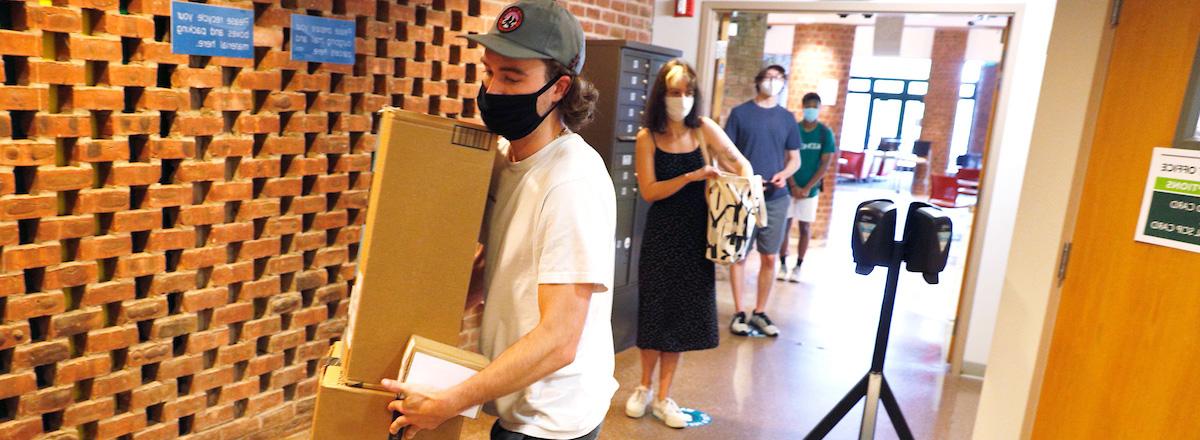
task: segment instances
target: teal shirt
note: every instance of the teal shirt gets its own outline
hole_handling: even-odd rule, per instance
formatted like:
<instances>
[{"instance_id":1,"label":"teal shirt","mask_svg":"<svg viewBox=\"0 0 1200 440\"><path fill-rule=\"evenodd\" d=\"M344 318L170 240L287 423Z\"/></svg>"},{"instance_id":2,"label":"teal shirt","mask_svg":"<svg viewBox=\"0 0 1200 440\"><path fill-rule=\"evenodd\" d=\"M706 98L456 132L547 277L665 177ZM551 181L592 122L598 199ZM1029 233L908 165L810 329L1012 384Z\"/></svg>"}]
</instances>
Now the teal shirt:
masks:
<instances>
[{"instance_id":1,"label":"teal shirt","mask_svg":"<svg viewBox=\"0 0 1200 440\"><path fill-rule=\"evenodd\" d=\"M802 187L813 177L819 168L821 155L836 153L836 146L832 129L819 122L817 127L811 131L805 131L802 121L798 126L802 143L799 151L801 162L800 167L792 177L797 186ZM809 197L816 197L819 193L822 185L819 181L811 190Z\"/></svg>"}]
</instances>

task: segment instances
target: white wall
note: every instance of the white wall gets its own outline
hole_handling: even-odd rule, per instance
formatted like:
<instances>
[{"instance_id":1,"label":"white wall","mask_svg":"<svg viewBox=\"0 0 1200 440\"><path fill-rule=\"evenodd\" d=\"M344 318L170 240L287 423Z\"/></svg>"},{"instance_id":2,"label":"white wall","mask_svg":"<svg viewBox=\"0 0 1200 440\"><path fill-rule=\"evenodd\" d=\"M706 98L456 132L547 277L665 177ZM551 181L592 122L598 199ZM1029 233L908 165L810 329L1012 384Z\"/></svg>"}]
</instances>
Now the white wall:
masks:
<instances>
[{"instance_id":1,"label":"white wall","mask_svg":"<svg viewBox=\"0 0 1200 440\"><path fill-rule=\"evenodd\" d=\"M782 54L791 55L794 49L795 29L795 25L773 25L769 27L765 36L764 54Z\"/></svg>"},{"instance_id":2,"label":"white wall","mask_svg":"<svg viewBox=\"0 0 1200 440\"><path fill-rule=\"evenodd\" d=\"M682 57L695 67L696 63L696 54L698 49L699 29L700 25L699 18L702 0L696 0L695 9L696 13L694 17L674 17L674 0L654 0L654 14L652 26L652 44L660 46L682 50Z\"/></svg>"}]
</instances>

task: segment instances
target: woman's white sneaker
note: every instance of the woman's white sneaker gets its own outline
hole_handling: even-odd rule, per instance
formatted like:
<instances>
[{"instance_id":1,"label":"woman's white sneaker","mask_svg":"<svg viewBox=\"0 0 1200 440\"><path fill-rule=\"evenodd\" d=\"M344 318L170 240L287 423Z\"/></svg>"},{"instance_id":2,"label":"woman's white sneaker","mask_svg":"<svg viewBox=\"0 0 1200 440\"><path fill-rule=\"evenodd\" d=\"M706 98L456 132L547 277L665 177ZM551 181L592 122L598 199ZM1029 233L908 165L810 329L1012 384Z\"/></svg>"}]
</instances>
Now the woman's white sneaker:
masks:
<instances>
[{"instance_id":1,"label":"woman's white sneaker","mask_svg":"<svg viewBox=\"0 0 1200 440\"><path fill-rule=\"evenodd\" d=\"M685 428L690 418L687 414L683 413L679 407L672 399L668 398L660 401L656 400L652 405L653 415L661 420L668 426L674 428Z\"/></svg>"},{"instance_id":2,"label":"woman's white sneaker","mask_svg":"<svg viewBox=\"0 0 1200 440\"><path fill-rule=\"evenodd\" d=\"M638 386L626 402L625 411L627 416L634 418L640 418L645 414L646 408L651 402L654 393L645 386Z\"/></svg>"}]
</instances>

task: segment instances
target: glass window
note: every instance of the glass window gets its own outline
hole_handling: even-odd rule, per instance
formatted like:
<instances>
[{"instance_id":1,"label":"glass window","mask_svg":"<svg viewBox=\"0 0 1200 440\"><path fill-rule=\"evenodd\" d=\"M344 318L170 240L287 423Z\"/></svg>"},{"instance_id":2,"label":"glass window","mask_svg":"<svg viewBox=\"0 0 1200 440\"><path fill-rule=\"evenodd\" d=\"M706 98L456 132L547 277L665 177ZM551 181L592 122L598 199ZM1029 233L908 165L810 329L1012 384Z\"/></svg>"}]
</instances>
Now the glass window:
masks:
<instances>
[{"instance_id":1,"label":"glass window","mask_svg":"<svg viewBox=\"0 0 1200 440\"><path fill-rule=\"evenodd\" d=\"M871 83L871 79L861 78L852 78L849 82L848 87L848 91L853 92L870 92Z\"/></svg>"},{"instance_id":2,"label":"glass window","mask_svg":"<svg viewBox=\"0 0 1200 440\"><path fill-rule=\"evenodd\" d=\"M892 138L896 137L899 126L901 108L903 101L896 99L874 99L874 110L872 116L870 135L867 146L872 149L877 148L882 138Z\"/></svg>"},{"instance_id":3,"label":"glass window","mask_svg":"<svg viewBox=\"0 0 1200 440\"><path fill-rule=\"evenodd\" d=\"M874 86L874 91L877 93L885 93L896 94L903 93L904 89L904 81L888 80L876 80Z\"/></svg>"},{"instance_id":4,"label":"glass window","mask_svg":"<svg viewBox=\"0 0 1200 440\"><path fill-rule=\"evenodd\" d=\"M904 113L904 119L901 127L902 132L901 136L903 140L901 150L906 152L910 152L914 141L919 140L922 132L922 127L921 127L925 106L923 102L914 100L909 100L905 102Z\"/></svg>"},{"instance_id":5,"label":"glass window","mask_svg":"<svg viewBox=\"0 0 1200 440\"><path fill-rule=\"evenodd\" d=\"M864 147L864 140L867 129L867 121L870 103L870 95L863 93L848 93L847 98L839 147L849 151L862 151Z\"/></svg>"},{"instance_id":6,"label":"glass window","mask_svg":"<svg viewBox=\"0 0 1200 440\"><path fill-rule=\"evenodd\" d=\"M961 73L961 83L975 83L979 82L981 75L981 69L983 65L983 61L979 60L966 60L963 65Z\"/></svg>"},{"instance_id":7,"label":"glass window","mask_svg":"<svg viewBox=\"0 0 1200 440\"><path fill-rule=\"evenodd\" d=\"M853 57L851 64L851 77L876 77L917 80L928 80L932 60L926 58L882 57L868 56Z\"/></svg>"},{"instance_id":8,"label":"glass window","mask_svg":"<svg viewBox=\"0 0 1200 440\"><path fill-rule=\"evenodd\" d=\"M928 82L918 82L914 81L909 83L908 89L908 93L912 95L925 95L928 90Z\"/></svg>"},{"instance_id":9,"label":"glass window","mask_svg":"<svg viewBox=\"0 0 1200 440\"><path fill-rule=\"evenodd\" d=\"M976 90L976 84L960 84L959 98L974 98L975 88Z\"/></svg>"},{"instance_id":10,"label":"glass window","mask_svg":"<svg viewBox=\"0 0 1200 440\"><path fill-rule=\"evenodd\" d=\"M972 134L975 100L973 99L960 99L958 102L954 122L949 159L947 165L947 170L953 170L955 166L955 159L959 156L965 154L968 150Z\"/></svg>"}]
</instances>

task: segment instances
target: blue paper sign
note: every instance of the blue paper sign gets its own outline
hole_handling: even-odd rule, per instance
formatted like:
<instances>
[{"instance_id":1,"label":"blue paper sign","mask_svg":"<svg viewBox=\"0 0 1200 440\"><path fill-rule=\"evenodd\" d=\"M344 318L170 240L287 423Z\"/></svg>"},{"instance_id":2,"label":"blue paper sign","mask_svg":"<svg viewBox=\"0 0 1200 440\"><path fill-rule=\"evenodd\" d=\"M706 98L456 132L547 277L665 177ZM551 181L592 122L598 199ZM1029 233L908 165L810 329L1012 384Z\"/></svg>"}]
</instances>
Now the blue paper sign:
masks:
<instances>
[{"instance_id":1,"label":"blue paper sign","mask_svg":"<svg viewBox=\"0 0 1200 440\"><path fill-rule=\"evenodd\" d=\"M291 20L291 60L298 61L321 62L351 65L355 63L355 43L356 25L354 21L334 19L297 14L293 14Z\"/></svg>"},{"instance_id":2,"label":"blue paper sign","mask_svg":"<svg viewBox=\"0 0 1200 440\"><path fill-rule=\"evenodd\" d=\"M170 27L171 31L172 53L179 54L244 58L253 58L253 10L213 6L202 4L176 1L172 2Z\"/></svg>"}]
</instances>

